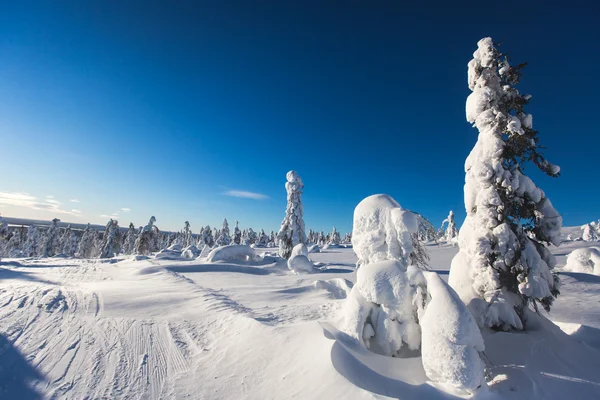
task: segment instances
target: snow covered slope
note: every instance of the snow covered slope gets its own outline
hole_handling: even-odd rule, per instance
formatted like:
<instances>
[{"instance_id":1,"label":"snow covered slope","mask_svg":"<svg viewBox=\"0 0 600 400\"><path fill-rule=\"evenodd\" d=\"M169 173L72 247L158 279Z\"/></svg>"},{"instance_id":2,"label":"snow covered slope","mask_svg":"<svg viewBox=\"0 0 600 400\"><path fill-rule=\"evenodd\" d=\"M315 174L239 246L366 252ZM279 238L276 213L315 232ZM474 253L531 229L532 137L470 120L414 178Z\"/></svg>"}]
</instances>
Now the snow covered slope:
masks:
<instances>
[{"instance_id":1,"label":"snow covered slope","mask_svg":"<svg viewBox=\"0 0 600 400\"><path fill-rule=\"evenodd\" d=\"M73 259L3 260L0 269L0 399L64 398L191 399L281 399L394 398L409 399L469 397L465 394L427 382L420 358L388 358L364 350L335 327L341 308L356 276L351 270L357 261L352 249L336 248L309 255L328 272L301 276L292 274L283 262L216 262L208 264L195 260L144 259L78 260ZM565 272L561 294L550 317L557 325L541 319L534 324L540 328L520 334L497 333L486 336L486 361L493 378L489 389L479 393L477 398L505 398L600 399L600 277ZM446 280L450 261L457 250L456 246L429 246L433 268ZM562 266L571 248L590 244L573 242L553 250Z\"/></svg>"}]
</instances>

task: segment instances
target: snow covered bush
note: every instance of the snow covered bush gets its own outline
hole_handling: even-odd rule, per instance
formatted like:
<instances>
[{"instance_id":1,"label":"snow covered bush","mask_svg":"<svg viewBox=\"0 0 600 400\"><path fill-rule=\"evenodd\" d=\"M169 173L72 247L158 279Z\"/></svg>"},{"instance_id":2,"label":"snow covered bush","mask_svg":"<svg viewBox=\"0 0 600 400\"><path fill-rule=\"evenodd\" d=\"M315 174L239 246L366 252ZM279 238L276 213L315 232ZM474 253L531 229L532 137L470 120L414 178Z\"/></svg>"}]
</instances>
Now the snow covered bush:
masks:
<instances>
[{"instance_id":1,"label":"snow covered bush","mask_svg":"<svg viewBox=\"0 0 600 400\"><path fill-rule=\"evenodd\" d=\"M375 353L396 357L411 356L420 350L425 371L431 380L451 384L461 389L473 391L483 384L484 365L479 356L479 352L483 351L483 340L470 312L453 290L434 273L425 273L414 264L414 238L418 231L418 215L402 208L394 199L387 195L375 195L366 198L355 208L352 242L360 263L355 284L345 303L342 329Z\"/></svg>"},{"instance_id":2,"label":"snow covered bush","mask_svg":"<svg viewBox=\"0 0 600 400\"><path fill-rule=\"evenodd\" d=\"M547 162L538 151L538 132L533 129L531 116L524 109L531 96L521 94L512 86L519 82L523 65L511 67L506 56L497 50L491 38L484 38L478 42L478 48L469 64L468 83L472 92L466 100L466 117L479 131L479 137L465 164L466 175L464 193L467 216L459 233L459 252L452 261L449 279L450 284L470 308L479 325L501 329L520 329L524 327L526 310L530 307L537 311L539 305L548 311L554 299L559 293L559 279L552 271L555 264L554 256L546 249L545 244L559 245L562 219L545 195L523 172L524 162L531 161L543 172L554 177L559 175L559 168Z\"/></svg>"},{"instance_id":3,"label":"snow covered bush","mask_svg":"<svg viewBox=\"0 0 600 400\"><path fill-rule=\"evenodd\" d=\"M354 250L359 260L359 266L356 283L347 301L343 328L347 333L361 341L371 350L377 353L389 356L400 356L405 347L411 350L419 350L421 333L418 323L418 314L424 310L424 292L419 283L424 281L417 268L409 266L412 249L412 233L417 233L417 218L415 214L402 208L394 199L387 195L373 195L360 202L355 209L352 242Z\"/></svg>"},{"instance_id":4,"label":"snow covered bush","mask_svg":"<svg viewBox=\"0 0 600 400\"><path fill-rule=\"evenodd\" d=\"M278 234L279 246L279 252L280 256L286 259L290 257L292 249L299 243L306 243L305 225L303 219L303 208L301 198L304 185L301 179L298 175L296 171L291 170L286 175L287 181L285 185L287 193L287 200L286 215L282 222L280 230Z\"/></svg>"},{"instance_id":5,"label":"snow covered bush","mask_svg":"<svg viewBox=\"0 0 600 400\"><path fill-rule=\"evenodd\" d=\"M479 354L485 350L484 342L480 331L472 315L455 291L434 272L423 272L426 282L428 298L427 305L423 314L420 318L420 324L422 333L421 342L421 350L423 366L427 375L432 381L449 384L458 388L472 392L484 384L484 372L485 366Z\"/></svg>"},{"instance_id":6,"label":"snow covered bush","mask_svg":"<svg viewBox=\"0 0 600 400\"><path fill-rule=\"evenodd\" d=\"M314 264L312 262L308 257L309 252L307 246L302 243L298 243L293 249L287 263L289 270L296 274L302 274L311 273L315 272Z\"/></svg>"},{"instance_id":7,"label":"snow covered bush","mask_svg":"<svg viewBox=\"0 0 600 400\"><path fill-rule=\"evenodd\" d=\"M566 265L563 267L563 271L592 274L600 276L600 247L592 247L588 248L574 249L567 257Z\"/></svg>"},{"instance_id":8,"label":"snow covered bush","mask_svg":"<svg viewBox=\"0 0 600 400\"><path fill-rule=\"evenodd\" d=\"M117 220L110 219L106 226L106 228L98 257L101 258L111 258L118 254L120 250L119 245L120 241L119 240L120 233L118 224Z\"/></svg>"}]
</instances>

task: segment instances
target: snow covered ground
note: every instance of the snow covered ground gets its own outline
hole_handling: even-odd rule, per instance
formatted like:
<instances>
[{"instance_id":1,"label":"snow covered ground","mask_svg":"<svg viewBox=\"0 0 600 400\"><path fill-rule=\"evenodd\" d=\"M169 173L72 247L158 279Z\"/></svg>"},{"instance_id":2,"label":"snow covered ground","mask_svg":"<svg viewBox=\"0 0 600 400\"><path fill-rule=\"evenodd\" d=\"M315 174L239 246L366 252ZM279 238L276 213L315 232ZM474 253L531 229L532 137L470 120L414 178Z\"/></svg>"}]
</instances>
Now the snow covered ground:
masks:
<instances>
[{"instance_id":1,"label":"snow covered ground","mask_svg":"<svg viewBox=\"0 0 600 400\"><path fill-rule=\"evenodd\" d=\"M332 248L308 255L314 263L322 263L326 272L307 275L293 275L282 260L207 263L185 259L140 259L81 260L60 258L33 260L3 259L0 268L0 399L62 398L193 399L325 399L398 398L402 399L457 398L469 396L428 382L419 358L388 358L367 351L336 328L341 307L354 282L356 257L351 248ZM568 272L562 275L563 285L548 322L540 318L528 333L496 333L485 336L490 390L480 391L475 398L543 399L600 399L600 276ZM456 246L429 246L432 268L445 280ZM572 249L591 245L584 242L571 242L553 250L561 267Z\"/></svg>"}]
</instances>

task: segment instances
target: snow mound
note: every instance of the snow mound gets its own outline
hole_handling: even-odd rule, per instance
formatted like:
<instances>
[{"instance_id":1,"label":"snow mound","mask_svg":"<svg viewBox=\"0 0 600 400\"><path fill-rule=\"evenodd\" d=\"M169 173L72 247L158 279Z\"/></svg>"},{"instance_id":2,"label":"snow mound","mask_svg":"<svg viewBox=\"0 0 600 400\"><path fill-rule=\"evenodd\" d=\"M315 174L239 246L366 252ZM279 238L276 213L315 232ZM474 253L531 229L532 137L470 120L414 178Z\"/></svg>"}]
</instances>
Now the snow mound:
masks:
<instances>
[{"instance_id":1,"label":"snow mound","mask_svg":"<svg viewBox=\"0 0 600 400\"><path fill-rule=\"evenodd\" d=\"M412 248L410 247L411 239L410 235L418 231L418 220L415 214L402 208L393 198L385 194L379 194L370 196L361 201L355 209L354 214L352 241L353 248L359 260L359 265L369 264L387 260L401 260L406 263Z\"/></svg>"},{"instance_id":2,"label":"snow mound","mask_svg":"<svg viewBox=\"0 0 600 400\"><path fill-rule=\"evenodd\" d=\"M186 247L181 254L181 257L189 259L193 259L197 258L200 254L200 252L196 246L192 245L191 245L187 247Z\"/></svg>"},{"instance_id":3,"label":"snow mound","mask_svg":"<svg viewBox=\"0 0 600 400\"><path fill-rule=\"evenodd\" d=\"M427 282L427 289L430 299L420 322L422 333L421 348L423 367L428 377L433 381L447 384L472 392L479 388L484 382L484 364L478 353L485 350L484 342L479 329L473 317L468 309L460 299L456 292L434 272L424 272L423 274Z\"/></svg>"},{"instance_id":4,"label":"snow mound","mask_svg":"<svg viewBox=\"0 0 600 400\"><path fill-rule=\"evenodd\" d=\"M335 279L323 280L317 280L309 285L279 290L278 292L281 293L295 294L300 293L320 291L327 291L333 299L345 299L351 291L353 286L352 282L342 278L333 278Z\"/></svg>"},{"instance_id":5,"label":"snow mound","mask_svg":"<svg viewBox=\"0 0 600 400\"><path fill-rule=\"evenodd\" d=\"M181 258L181 252L179 251L172 250L168 249L164 249L160 251L153 257L156 259L177 259Z\"/></svg>"},{"instance_id":6,"label":"snow mound","mask_svg":"<svg viewBox=\"0 0 600 400\"><path fill-rule=\"evenodd\" d=\"M321 251L320 246L316 244L312 244L308 249L308 253L320 253Z\"/></svg>"},{"instance_id":7,"label":"snow mound","mask_svg":"<svg viewBox=\"0 0 600 400\"><path fill-rule=\"evenodd\" d=\"M141 261L150 259L150 257L145 255L133 255L128 259L131 261Z\"/></svg>"},{"instance_id":8,"label":"snow mound","mask_svg":"<svg viewBox=\"0 0 600 400\"><path fill-rule=\"evenodd\" d=\"M567 257L566 265L563 267L563 271L593 274L600 276L600 247L590 247L588 248L582 248L573 250Z\"/></svg>"},{"instance_id":9,"label":"snow mound","mask_svg":"<svg viewBox=\"0 0 600 400\"><path fill-rule=\"evenodd\" d=\"M301 243L299 244L298 244L293 248L291 253L290 258L292 258L296 256L301 255L308 257L309 252L307 247L305 244Z\"/></svg>"},{"instance_id":10,"label":"snow mound","mask_svg":"<svg viewBox=\"0 0 600 400\"><path fill-rule=\"evenodd\" d=\"M182 246L179 244L173 244L166 249L177 252L181 252L182 250Z\"/></svg>"},{"instance_id":11,"label":"snow mound","mask_svg":"<svg viewBox=\"0 0 600 400\"><path fill-rule=\"evenodd\" d=\"M206 262L211 263L221 261L228 261L251 262L260 261L260 257L256 253L250 246L246 245L234 245L236 244L214 248L208 255Z\"/></svg>"},{"instance_id":12,"label":"snow mound","mask_svg":"<svg viewBox=\"0 0 600 400\"><path fill-rule=\"evenodd\" d=\"M293 273L298 274L302 274L313 273L316 271L313 263L309 260L307 256L301 254L291 257L288 261L288 267Z\"/></svg>"}]
</instances>

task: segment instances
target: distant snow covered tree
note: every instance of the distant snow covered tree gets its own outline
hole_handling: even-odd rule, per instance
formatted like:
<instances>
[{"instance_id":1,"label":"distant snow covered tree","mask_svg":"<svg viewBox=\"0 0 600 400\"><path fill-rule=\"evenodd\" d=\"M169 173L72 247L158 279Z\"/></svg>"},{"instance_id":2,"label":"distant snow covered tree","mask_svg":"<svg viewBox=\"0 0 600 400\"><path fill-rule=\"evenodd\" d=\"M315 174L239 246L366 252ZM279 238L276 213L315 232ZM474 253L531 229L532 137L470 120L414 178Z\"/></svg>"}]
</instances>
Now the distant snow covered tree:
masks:
<instances>
[{"instance_id":1,"label":"distant snow covered tree","mask_svg":"<svg viewBox=\"0 0 600 400\"><path fill-rule=\"evenodd\" d=\"M135 243L137 234L137 230L132 222L130 222L127 233L126 233L122 248L122 250L123 254L128 255L132 254L135 248Z\"/></svg>"},{"instance_id":2,"label":"distant snow covered tree","mask_svg":"<svg viewBox=\"0 0 600 400\"><path fill-rule=\"evenodd\" d=\"M306 244L307 241L305 231L305 227L303 219L303 207L301 199L302 192L304 187L303 182L295 170L291 170L286 174L287 181L285 185L287 193L287 200L286 215L282 222L280 230L278 234L279 244L279 255L284 258L289 258L294 247L298 244Z\"/></svg>"},{"instance_id":3,"label":"distant snow covered tree","mask_svg":"<svg viewBox=\"0 0 600 400\"><path fill-rule=\"evenodd\" d=\"M207 246L211 249L214 245L214 239L212 234L212 230L208 224L207 226L202 229L201 233L201 237L200 241L199 248L202 247Z\"/></svg>"},{"instance_id":4,"label":"distant snow covered tree","mask_svg":"<svg viewBox=\"0 0 600 400\"><path fill-rule=\"evenodd\" d=\"M105 231L100 249L99 258L111 258L118 254L120 250L118 245L119 241L119 232L120 232L117 220L110 219L106 226Z\"/></svg>"},{"instance_id":5,"label":"distant snow covered tree","mask_svg":"<svg viewBox=\"0 0 600 400\"><path fill-rule=\"evenodd\" d=\"M190 223L186 220L184 224L183 235L183 247L187 248L188 247L193 244L193 239L192 232L190 228Z\"/></svg>"},{"instance_id":6,"label":"distant snow covered tree","mask_svg":"<svg viewBox=\"0 0 600 400\"><path fill-rule=\"evenodd\" d=\"M233 243L236 244L241 244L241 237L242 235L238 225L238 221L236 219L235 224L233 239Z\"/></svg>"},{"instance_id":7,"label":"distant snow covered tree","mask_svg":"<svg viewBox=\"0 0 600 400\"><path fill-rule=\"evenodd\" d=\"M269 240L268 236L266 234L262 228L259 234L256 241L256 245L260 247L267 247Z\"/></svg>"},{"instance_id":8,"label":"distant snow covered tree","mask_svg":"<svg viewBox=\"0 0 600 400\"><path fill-rule=\"evenodd\" d=\"M220 232L220 234L216 242L217 246L225 246L231 244L231 240L229 227L226 217L223 222L222 228Z\"/></svg>"},{"instance_id":9,"label":"distant snow covered tree","mask_svg":"<svg viewBox=\"0 0 600 400\"><path fill-rule=\"evenodd\" d=\"M96 249L95 250L96 238L96 233L91 227L89 223L84 229L79 244L77 253L80 258L91 258L95 255Z\"/></svg>"},{"instance_id":10,"label":"distant snow covered tree","mask_svg":"<svg viewBox=\"0 0 600 400\"><path fill-rule=\"evenodd\" d=\"M594 226L590 223L584 225L581 229L583 230L582 239L587 242L596 241L598 240L598 237L597 232Z\"/></svg>"},{"instance_id":11,"label":"distant snow covered tree","mask_svg":"<svg viewBox=\"0 0 600 400\"><path fill-rule=\"evenodd\" d=\"M61 220L54 218L51 225L46 234L43 251L43 257L51 257L57 254L60 250L60 242L58 222Z\"/></svg>"},{"instance_id":12,"label":"distant snow covered tree","mask_svg":"<svg viewBox=\"0 0 600 400\"><path fill-rule=\"evenodd\" d=\"M24 247L23 252L26 257L33 257L37 256L40 252L41 242L40 234L38 228L34 225L30 225L27 230L27 238Z\"/></svg>"},{"instance_id":13,"label":"distant snow covered tree","mask_svg":"<svg viewBox=\"0 0 600 400\"><path fill-rule=\"evenodd\" d=\"M248 228L247 235L248 240L248 244L254 244L256 243L258 238L258 234L251 228Z\"/></svg>"},{"instance_id":14,"label":"distant snow covered tree","mask_svg":"<svg viewBox=\"0 0 600 400\"><path fill-rule=\"evenodd\" d=\"M442 228L440 229L443 229L444 225L447 224L446 227L444 234L444 240L447 242L453 242L458 235L458 230L456 227L453 210L452 212L452 209L449 213L448 217L442 222Z\"/></svg>"},{"instance_id":15,"label":"distant snow covered tree","mask_svg":"<svg viewBox=\"0 0 600 400\"><path fill-rule=\"evenodd\" d=\"M17 229L13 229L8 235L8 241L5 246L4 253L7 257L14 258L21 257L23 254L22 247L23 247L20 233Z\"/></svg>"},{"instance_id":16,"label":"distant snow covered tree","mask_svg":"<svg viewBox=\"0 0 600 400\"><path fill-rule=\"evenodd\" d=\"M509 64L507 56L499 52L491 38L484 38L478 42L478 48L469 64L468 75L469 87L472 91L466 102L466 117L479 131L478 141L465 162L465 205L467 216L459 233L459 252L453 259L448 281L472 312L479 326L485 326L504 330L525 328L526 310L532 308L537 311L539 306L549 310L555 297L559 294L559 278L552 272L556 261L544 244L559 245L562 219L543 192L523 172L525 163L530 160L543 172L552 177L559 176L559 168L547 162L538 150L539 134L532 126L532 117L524 109L532 96L520 94L513 86L519 82L524 64L514 67Z\"/></svg>"},{"instance_id":17,"label":"distant snow covered tree","mask_svg":"<svg viewBox=\"0 0 600 400\"><path fill-rule=\"evenodd\" d=\"M141 232L137 238L134 246L134 250L135 254L140 255L151 255L154 250L155 252L156 240L159 235L158 229L154 225L156 219L153 215L149 221L147 225L143 228Z\"/></svg>"},{"instance_id":18,"label":"distant snow covered tree","mask_svg":"<svg viewBox=\"0 0 600 400\"><path fill-rule=\"evenodd\" d=\"M62 250L61 250L64 255L72 256L76 253L78 244L77 241L77 237L76 233L72 230L71 225L68 225L63 234L61 241Z\"/></svg>"},{"instance_id":19,"label":"distant snow covered tree","mask_svg":"<svg viewBox=\"0 0 600 400\"><path fill-rule=\"evenodd\" d=\"M333 229L330 235L330 237L328 243L334 245L339 245L341 241L340 235L338 231L337 231L335 227L333 227Z\"/></svg>"}]
</instances>

